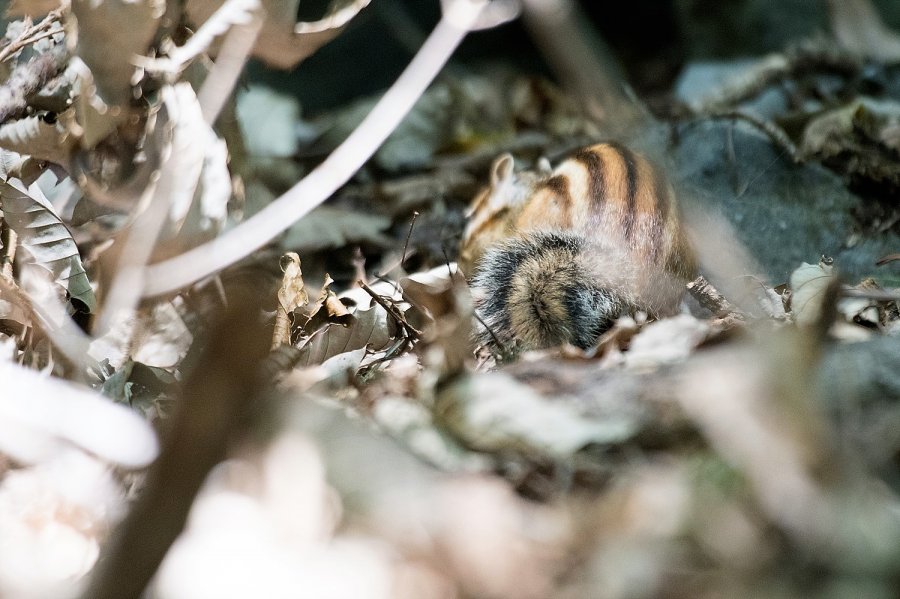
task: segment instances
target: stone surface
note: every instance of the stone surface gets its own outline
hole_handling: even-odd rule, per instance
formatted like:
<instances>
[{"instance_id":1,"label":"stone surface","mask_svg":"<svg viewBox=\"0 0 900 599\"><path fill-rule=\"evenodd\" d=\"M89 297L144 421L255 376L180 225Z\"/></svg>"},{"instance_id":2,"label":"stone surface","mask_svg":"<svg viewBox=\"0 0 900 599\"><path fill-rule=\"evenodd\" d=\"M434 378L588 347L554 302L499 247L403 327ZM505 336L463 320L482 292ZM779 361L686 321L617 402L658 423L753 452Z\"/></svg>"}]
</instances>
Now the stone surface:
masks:
<instances>
[{"instance_id":1,"label":"stone surface","mask_svg":"<svg viewBox=\"0 0 900 599\"><path fill-rule=\"evenodd\" d=\"M873 275L888 284L900 284L900 264L894 263L879 267L874 264L878 258L900 250L900 235L894 232L862 235L853 214L867 201L848 190L842 177L818 164L796 164L764 135L749 124L723 119L715 119L659 128L637 144L649 149L651 155L665 154L670 163L668 172L678 187L682 204L693 214L701 235L709 219L721 216L733 227L737 240L747 248L772 283L786 282L791 272L803 262L815 263L823 253L834 258L836 267L850 279Z\"/></svg>"}]
</instances>

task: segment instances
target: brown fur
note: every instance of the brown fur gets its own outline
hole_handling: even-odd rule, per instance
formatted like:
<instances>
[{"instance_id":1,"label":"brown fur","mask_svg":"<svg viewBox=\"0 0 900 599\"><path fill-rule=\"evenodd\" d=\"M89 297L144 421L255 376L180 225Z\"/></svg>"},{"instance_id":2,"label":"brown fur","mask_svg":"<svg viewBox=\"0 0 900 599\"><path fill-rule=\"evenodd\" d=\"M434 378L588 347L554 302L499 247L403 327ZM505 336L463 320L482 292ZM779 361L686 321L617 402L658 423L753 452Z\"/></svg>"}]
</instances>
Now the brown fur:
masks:
<instances>
[{"instance_id":1,"label":"brown fur","mask_svg":"<svg viewBox=\"0 0 900 599\"><path fill-rule=\"evenodd\" d=\"M495 335L525 347L541 347L566 342L581 344L625 311L642 310L655 317L676 311L684 292L684 284L696 275L696 260L680 221L673 191L659 171L644 157L618 143L600 143L576 152L549 174L515 173L510 156L501 156L492 167L491 185L480 193L473 202L461 249L460 267L473 278L477 308L492 321Z\"/></svg>"}]
</instances>

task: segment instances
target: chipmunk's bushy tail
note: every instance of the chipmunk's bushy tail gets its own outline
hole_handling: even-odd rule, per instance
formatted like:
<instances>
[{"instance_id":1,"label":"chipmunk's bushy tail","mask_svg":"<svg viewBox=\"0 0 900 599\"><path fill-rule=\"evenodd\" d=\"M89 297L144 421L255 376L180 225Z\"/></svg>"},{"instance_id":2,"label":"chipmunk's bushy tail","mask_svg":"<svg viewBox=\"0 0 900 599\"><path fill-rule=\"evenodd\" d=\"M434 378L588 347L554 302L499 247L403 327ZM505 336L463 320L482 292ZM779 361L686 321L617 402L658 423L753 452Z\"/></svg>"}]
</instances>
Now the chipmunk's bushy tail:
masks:
<instances>
[{"instance_id":1,"label":"chipmunk's bushy tail","mask_svg":"<svg viewBox=\"0 0 900 599\"><path fill-rule=\"evenodd\" d=\"M534 233L497 244L487 251L479 264L472 282L475 305L482 321L480 340L490 345L498 341L509 349L534 349L569 343L581 348L591 347L600 335L609 328L615 319L633 307L629 295L598 276L594 251L585 252L587 243L583 236L564 232Z\"/></svg>"}]
</instances>

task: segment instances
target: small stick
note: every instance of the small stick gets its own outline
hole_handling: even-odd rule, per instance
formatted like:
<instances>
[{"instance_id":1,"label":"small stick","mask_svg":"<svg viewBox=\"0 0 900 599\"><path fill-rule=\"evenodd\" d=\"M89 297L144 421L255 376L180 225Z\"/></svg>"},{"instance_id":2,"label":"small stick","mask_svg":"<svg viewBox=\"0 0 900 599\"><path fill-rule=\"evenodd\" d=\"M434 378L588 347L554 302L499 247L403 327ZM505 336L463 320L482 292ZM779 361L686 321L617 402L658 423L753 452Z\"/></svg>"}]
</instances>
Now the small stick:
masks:
<instances>
[{"instance_id":1,"label":"small stick","mask_svg":"<svg viewBox=\"0 0 900 599\"><path fill-rule=\"evenodd\" d=\"M8 226L5 220L0 225L0 242L3 246L0 256L0 268L2 276L12 281L13 277L13 268L17 246L17 236L14 230Z\"/></svg>"},{"instance_id":2,"label":"small stick","mask_svg":"<svg viewBox=\"0 0 900 599\"><path fill-rule=\"evenodd\" d=\"M840 295L844 297L870 299L878 301L900 301L900 292L877 289L859 289L846 287L841 290Z\"/></svg>"},{"instance_id":3,"label":"small stick","mask_svg":"<svg viewBox=\"0 0 900 599\"><path fill-rule=\"evenodd\" d=\"M397 309L395 305L385 302L383 298L372 290L367 284L360 280L358 284L364 291L372 297L375 302L385 309L402 329L410 339L419 339L422 333L410 325L402 314Z\"/></svg>"},{"instance_id":4,"label":"small stick","mask_svg":"<svg viewBox=\"0 0 900 599\"><path fill-rule=\"evenodd\" d=\"M810 72L822 71L843 74L857 73L861 66L861 61L850 53L827 41L817 40L806 40L783 52L769 55L720 87L713 93L689 106L697 116L736 105L740 102L756 95L768 87L795 75Z\"/></svg>"},{"instance_id":5,"label":"small stick","mask_svg":"<svg viewBox=\"0 0 900 599\"><path fill-rule=\"evenodd\" d=\"M360 247L356 246L354 249L354 253L351 262L354 268L355 276L356 279L365 281L367 278L365 271L365 265L366 261L364 256ZM376 278L381 276L376 273Z\"/></svg>"},{"instance_id":6,"label":"small stick","mask_svg":"<svg viewBox=\"0 0 900 599\"><path fill-rule=\"evenodd\" d=\"M780 126L770 120L758 115L739 109L732 110L716 110L704 116L711 118L724 118L738 120L742 120L749 123L758 129L769 138L772 142L792 159L795 164L800 164L803 160L802 153Z\"/></svg>"},{"instance_id":7,"label":"small stick","mask_svg":"<svg viewBox=\"0 0 900 599\"><path fill-rule=\"evenodd\" d=\"M714 288L710 282L701 275L686 285L687 289L696 300L705 308L711 312L717 317L721 318L732 316L741 320L745 320L745 315L728 301L725 297Z\"/></svg>"},{"instance_id":8,"label":"small stick","mask_svg":"<svg viewBox=\"0 0 900 599\"><path fill-rule=\"evenodd\" d=\"M60 18L61 11L59 9L49 12L46 17L37 25L30 27L25 31L16 39L0 50L0 62L8 60L15 53L26 46L49 36L64 32L63 28L47 31L54 21Z\"/></svg>"},{"instance_id":9,"label":"small stick","mask_svg":"<svg viewBox=\"0 0 900 599\"><path fill-rule=\"evenodd\" d=\"M401 260L399 266L402 267L406 259L408 247L411 236L412 231L417 218L419 215L419 211L413 211L412 217L405 241L402 254Z\"/></svg>"},{"instance_id":10,"label":"small stick","mask_svg":"<svg viewBox=\"0 0 900 599\"><path fill-rule=\"evenodd\" d=\"M501 340L497 336L494 332L484 321L477 312L478 311L473 311L473 315L476 319L487 331L496 345L499 349L501 356L506 356L511 355L509 351Z\"/></svg>"},{"instance_id":11,"label":"small stick","mask_svg":"<svg viewBox=\"0 0 900 599\"><path fill-rule=\"evenodd\" d=\"M876 261L876 266L882 266L891 262L895 261L900 260L900 253L893 253L882 257Z\"/></svg>"},{"instance_id":12,"label":"small stick","mask_svg":"<svg viewBox=\"0 0 900 599\"><path fill-rule=\"evenodd\" d=\"M413 211L412 217L405 241L403 248L403 251L401 255L401 259L398 266L402 269L406 259L408 247L414 225L419 214L419 211ZM399 293L399 282L395 280L395 293Z\"/></svg>"}]
</instances>

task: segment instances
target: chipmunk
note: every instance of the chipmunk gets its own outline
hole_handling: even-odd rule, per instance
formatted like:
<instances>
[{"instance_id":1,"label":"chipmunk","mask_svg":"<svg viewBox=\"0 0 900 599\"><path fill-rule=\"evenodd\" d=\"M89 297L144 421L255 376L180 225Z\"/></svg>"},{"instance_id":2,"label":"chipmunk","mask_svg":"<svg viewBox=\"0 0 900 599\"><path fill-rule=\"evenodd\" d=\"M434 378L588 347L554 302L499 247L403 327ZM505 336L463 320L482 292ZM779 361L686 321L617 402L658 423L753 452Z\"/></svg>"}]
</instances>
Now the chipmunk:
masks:
<instances>
[{"instance_id":1,"label":"chipmunk","mask_svg":"<svg viewBox=\"0 0 900 599\"><path fill-rule=\"evenodd\" d=\"M493 161L489 186L473 198L461 245L460 268L470 277L475 305L485 328L479 336L484 343L495 341L521 349L534 349L566 343L588 349L619 316L641 310L654 318L675 313L685 292L685 284L696 276L697 264L691 245L681 224L672 188L646 158L617 143L607 142L578 150L550 173L548 164L541 172L515 172L513 158L507 153Z\"/></svg>"}]
</instances>

